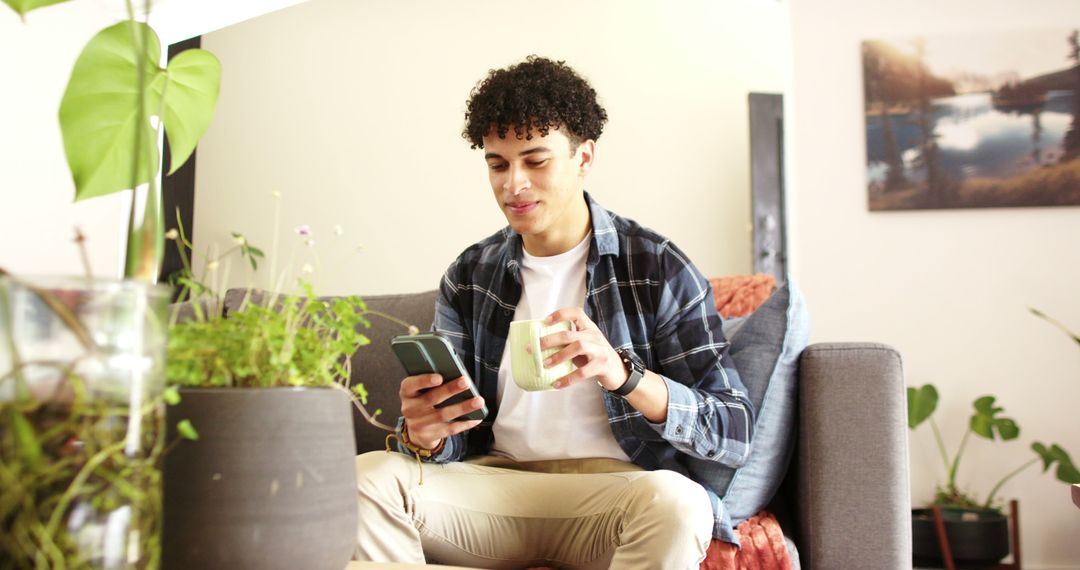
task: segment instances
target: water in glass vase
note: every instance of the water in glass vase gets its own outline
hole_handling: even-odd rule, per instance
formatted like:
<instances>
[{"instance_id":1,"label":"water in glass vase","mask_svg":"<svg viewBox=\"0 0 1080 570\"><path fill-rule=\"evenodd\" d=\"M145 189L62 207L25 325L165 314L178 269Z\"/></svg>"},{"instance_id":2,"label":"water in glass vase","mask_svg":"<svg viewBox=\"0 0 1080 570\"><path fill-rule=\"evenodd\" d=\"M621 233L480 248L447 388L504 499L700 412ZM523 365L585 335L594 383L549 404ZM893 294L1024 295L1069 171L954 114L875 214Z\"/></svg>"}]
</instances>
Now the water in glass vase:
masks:
<instances>
[{"instance_id":1,"label":"water in glass vase","mask_svg":"<svg viewBox=\"0 0 1080 570\"><path fill-rule=\"evenodd\" d=\"M2 568L67 569L157 568L160 555L161 469L160 458L165 446L161 395L167 289L131 283L41 280L21 281L0 278L0 559Z\"/></svg>"}]
</instances>

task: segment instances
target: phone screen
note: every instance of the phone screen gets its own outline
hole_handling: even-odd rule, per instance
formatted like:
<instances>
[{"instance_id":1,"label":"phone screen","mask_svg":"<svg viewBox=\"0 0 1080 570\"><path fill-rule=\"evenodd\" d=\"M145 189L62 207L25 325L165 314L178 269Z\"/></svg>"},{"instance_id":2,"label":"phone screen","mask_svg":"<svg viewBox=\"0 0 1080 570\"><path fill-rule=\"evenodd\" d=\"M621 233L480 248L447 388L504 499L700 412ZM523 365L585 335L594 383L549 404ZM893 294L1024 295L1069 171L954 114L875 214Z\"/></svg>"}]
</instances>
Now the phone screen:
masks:
<instances>
[{"instance_id":1,"label":"phone screen","mask_svg":"<svg viewBox=\"0 0 1080 570\"><path fill-rule=\"evenodd\" d=\"M437 409L468 400L480 395L447 340L433 333L422 333L417 335L406 335L394 337L391 341L392 349L409 376L436 373L442 376L445 383L464 376L469 380L469 386L467 390L456 394L436 405ZM486 406L454 419L454 421L479 420L485 418L488 412Z\"/></svg>"}]
</instances>

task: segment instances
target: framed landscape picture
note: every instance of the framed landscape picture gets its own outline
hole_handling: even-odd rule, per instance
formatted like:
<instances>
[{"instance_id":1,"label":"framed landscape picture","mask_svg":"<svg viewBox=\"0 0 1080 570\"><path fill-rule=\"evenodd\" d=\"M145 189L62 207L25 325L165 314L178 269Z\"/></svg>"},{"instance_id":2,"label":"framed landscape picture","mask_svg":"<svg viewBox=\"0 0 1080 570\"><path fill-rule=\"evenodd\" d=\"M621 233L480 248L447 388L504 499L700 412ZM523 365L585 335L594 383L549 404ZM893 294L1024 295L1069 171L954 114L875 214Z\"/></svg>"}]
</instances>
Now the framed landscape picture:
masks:
<instances>
[{"instance_id":1,"label":"framed landscape picture","mask_svg":"<svg viewBox=\"0 0 1080 570\"><path fill-rule=\"evenodd\" d=\"M862 48L869 210L1080 205L1080 38L1077 30L1062 29L988 34L863 41Z\"/></svg>"}]
</instances>

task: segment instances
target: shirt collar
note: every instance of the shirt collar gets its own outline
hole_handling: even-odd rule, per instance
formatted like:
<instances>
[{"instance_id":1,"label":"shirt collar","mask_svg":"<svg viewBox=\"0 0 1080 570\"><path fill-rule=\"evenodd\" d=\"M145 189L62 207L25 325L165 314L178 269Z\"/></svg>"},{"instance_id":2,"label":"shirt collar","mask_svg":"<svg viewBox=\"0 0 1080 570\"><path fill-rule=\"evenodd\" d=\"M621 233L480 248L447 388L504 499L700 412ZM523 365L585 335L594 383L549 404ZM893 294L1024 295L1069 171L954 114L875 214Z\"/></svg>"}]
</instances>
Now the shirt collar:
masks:
<instances>
[{"instance_id":1,"label":"shirt collar","mask_svg":"<svg viewBox=\"0 0 1080 570\"><path fill-rule=\"evenodd\" d=\"M613 223L613 214L605 209L596 202L587 191L583 194L590 211L590 222L592 226L592 240L595 247L590 248L587 264L592 267L602 255L618 255L618 238L617 231ZM509 225L503 228L503 234L506 238L507 253L506 268L520 284L520 264L523 257L523 241L521 235L514 231Z\"/></svg>"}]
</instances>

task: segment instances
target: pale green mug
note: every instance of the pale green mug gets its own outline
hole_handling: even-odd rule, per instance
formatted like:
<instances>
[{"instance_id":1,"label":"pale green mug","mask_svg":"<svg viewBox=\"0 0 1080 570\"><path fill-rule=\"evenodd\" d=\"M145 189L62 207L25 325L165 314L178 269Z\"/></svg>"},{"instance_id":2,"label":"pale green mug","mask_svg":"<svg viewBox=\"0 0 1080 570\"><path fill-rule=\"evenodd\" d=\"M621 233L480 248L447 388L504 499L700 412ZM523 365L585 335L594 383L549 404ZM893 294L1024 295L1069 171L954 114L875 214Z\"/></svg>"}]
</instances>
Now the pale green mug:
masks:
<instances>
[{"instance_id":1,"label":"pale green mug","mask_svg":"<svg viewBox=\"0 0 1080 570\"><path fill-rule=\"evenodd\" d=\"M556 347L540 351L540 338L558 332L576 330L571 321L563 321L545 327L543 320L520 320L511 322L508 342L511 353L512 376L515 383L524 390L529 391L553 390L552 383L575 370L576 366L569 360L550 368L543 368L543 360L559 352L562 347Z\"/></svg>"}]
</instances>

